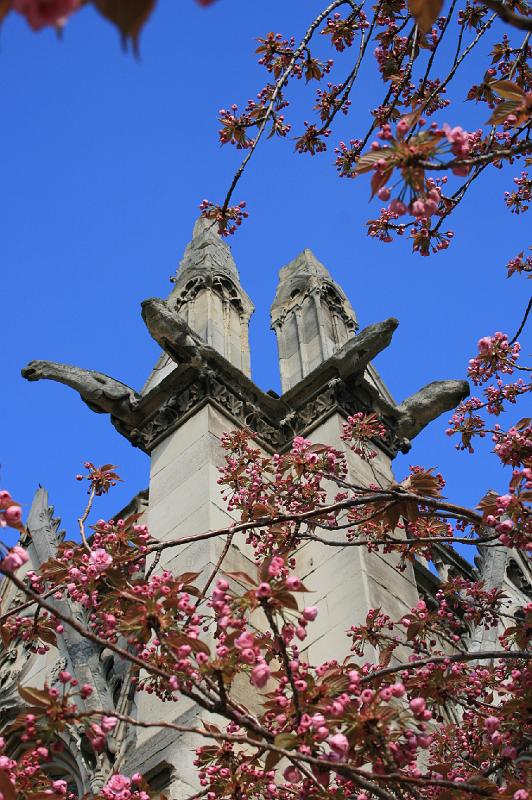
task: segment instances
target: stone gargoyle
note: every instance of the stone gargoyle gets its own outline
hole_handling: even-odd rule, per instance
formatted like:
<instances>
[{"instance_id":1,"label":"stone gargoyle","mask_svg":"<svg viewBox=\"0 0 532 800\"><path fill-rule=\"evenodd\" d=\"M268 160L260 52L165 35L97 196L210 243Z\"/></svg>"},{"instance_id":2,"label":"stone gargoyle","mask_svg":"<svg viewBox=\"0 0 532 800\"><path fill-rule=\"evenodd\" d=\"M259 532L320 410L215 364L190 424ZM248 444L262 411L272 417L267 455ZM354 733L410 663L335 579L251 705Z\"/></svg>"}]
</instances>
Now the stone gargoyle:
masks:
<instances>
[{"instance_id":1,"label":"stone gargoyle","mask_svg":"<svg viewBox=\"0 0 532 800\"><path fill-rule=\"evenodd\" d=\"M141 303L142 317L151 336L170 357L178 364L188 364L198 367L204 362L205 357L214 352L212 348L204 342L202 338L192 330L188 324L172 310L168 302L158 298L150 298Z\"/></svg>"},{"instance_id":2,"label":"stone gargoyle","mask_svg":"<svg viewBox=\"0 0 532 800\"><path fill-rule=\"evenodd\" d=\"M102 373L49 361L32 361L22 371L22 376L31 381L46 379L62 383L75 389L90 409L98 413L108 413L131 429L142 423L141 396L130 387ZM392 405L380 398L379 404L386 416L395 421L396 435L407 443L432 421L443 413L452 409L469 394L468 382L461 380L434 381L398 405ZM202 369L207 359L215 353L171 308L165 300L152 298L142 302L142 316L151 335L163 349L176 363ZM398 323L396 319L390 318L385 321L368 326L349 341L325 363L335 367L341 379L363 375L367 367L379 352L388 347Z\"/></svg>"},{"instance_id":3,"label":"stone gargoyle","mask_svg":"<svg viewBox=\"0 0 532 800\"><path fill-rule=\"evenodd\" d=\"M390 406L391 415L396 421L396 434L401 439L412 440L431 422L444 413L452 409L469 395L469 386L466 380L444 380L430 383L398 405ZM390 345L394 333L399 323L394 317L368 326L347 342L331 359L337 368L341 379L363 373L369 364L379 353Z\"/></svg>"},{"instance_id":4,"label":"stone gargoyle","mask_svg":"<svg viewBox=\"0 0 532 800\"><path fill-rule=\"evenodd\" d=\"M102 373L55 362L40 360L34 360L21 370L21 375L29 381L48 380L56 381L73 388L92 411L99 413L107 413L128 424L136 424L139 416L137 412L140 396L130 387Z\"/></svg>"},{"instance_id":5,"label":"stone gargoyle","mask_svg":"<svg viewBox=\"0 0 532 800\"><path fill-rule=\"evenodd\" d=\"M410 396L399 405L393 408L397 419L397 434L400 438L413 439L431 422L444 413L454 408L469 395L469 383L464 380L444 380L429 383L416 393Z\"/></svg>"}]
</instances>

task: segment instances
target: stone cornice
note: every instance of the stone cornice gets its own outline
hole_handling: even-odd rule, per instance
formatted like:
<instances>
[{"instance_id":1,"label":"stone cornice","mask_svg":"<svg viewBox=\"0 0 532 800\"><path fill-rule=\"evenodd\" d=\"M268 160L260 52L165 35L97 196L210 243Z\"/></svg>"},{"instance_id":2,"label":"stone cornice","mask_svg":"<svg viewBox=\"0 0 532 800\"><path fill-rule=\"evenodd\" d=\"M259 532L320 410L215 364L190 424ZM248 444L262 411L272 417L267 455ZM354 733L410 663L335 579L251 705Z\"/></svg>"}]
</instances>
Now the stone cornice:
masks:
<instances>
[{"instance_id":1,"label":"stone cornice","mask_svg":"<svg viewBox=\"0 0 532 800\"><path fill-rule=\"evenodd\" d=\"M206 404L211 404L238 426L250 429L263 448L270 452L281 452L289 447L295 435L308 435L317 425L336 411L345 417L358 411L377 411L387 429L386 440L374 442L392 458L404 446L395 433L395 415L393 409L364 378L362 373L352 367L350 348L345 353L335 356L324 363L291 390L279 398L264 392L213 349L199 366L179 365L159 384L141 400L137 410L140 421L134 426L112 416L112 421L118 431L134 445L148 453L171 433Z\"/></svg>"}]
</instances>

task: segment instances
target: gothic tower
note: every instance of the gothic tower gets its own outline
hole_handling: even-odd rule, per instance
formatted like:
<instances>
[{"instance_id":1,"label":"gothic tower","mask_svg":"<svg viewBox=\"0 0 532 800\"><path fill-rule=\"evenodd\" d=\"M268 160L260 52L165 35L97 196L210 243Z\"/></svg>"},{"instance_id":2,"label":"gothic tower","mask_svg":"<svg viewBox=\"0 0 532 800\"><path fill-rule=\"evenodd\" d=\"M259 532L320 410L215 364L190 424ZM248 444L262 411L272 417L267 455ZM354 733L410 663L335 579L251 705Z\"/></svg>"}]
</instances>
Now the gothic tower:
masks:
<instances>
[{"instance_id":1,"label":"gothic tower","mask_svg":"<svg viewBox=\"0 0 532 800\"><path fill-rule=\"evenodd\" d=\"M151 300L143 303L143 315L150 333L164 350L140 393L105 375L51 362L31 362L22 373L30 380L51 379L75 388L92 410L108 414L117 431L149 456L149 490L139 494L115 519L139 512L155 538L167 543L179 539L181 546L162 549L157 567L174 573L197 572L205 585L223 554L222 570L238 592L238 572L253 573L254 567L243 536L208 535L236 521L222 500L217 478L224 456L220 441L224 431L249 429L258 447L268 454L287 451L296 435L346 450L340 434L349 414L376 411L386 428L386 437L374 443L377 454L370 464L348 449L349 479L358 484L378 483L385 487L393 480L392 460L432 418L458 403L468 387L455 381L448 397L422 418L408 411L417 404L396 404L370 362L389 344L398 321L390 319L360 331L350 302L324 266L308 249L282 269L272 312L272 324L277 337L283 396L265 392L251 381L248 324L254 306L242 287L230 249L209 221L199 220L174 280L174 287L167 301ZM364 548L325 547L309 540L297 553L297 572L310 591L305 602L319 606L320 614L305 645L309 660L315 663L346 654L349 648L345 632L352 624L363 624L369 607L378 607L397 620L416 603L420 592L428 594L437 587L437 577L420 562L398 572L395 556L367 552ZM139 771L172 798L187 798L197 790L190 752L198 743L187 734L139 728L126 748L121 767L128 774ZM73 638L63 637L62 658L74 673L99 670L98 692L117 708L127 701L120 664L108 652L84 652L82 665ZM193 727L201 711L192 701L183 698L175 705L142 692L127 713ZM50 516L39 510L45 499L38 495L30 525L33 537L32 559L40 560L39 539L52 549L56 534ZM453 555L452 568L470 575L472 567ZM83 785L97 785L99 772L93 770L83 778ZM242 688L242 700L254 702L249 686ZM0 697L3 690L0 659Z\"/></svg>"},{"instance_id":2,"label":"gothic tower","mask_svg":"<svg viewBox=\"0 0 532 800\"><path fill-rule=\"evenodd\" d=\"M216 232L216 223L199 217L194 226L193 236L186 248L175 277L171 278L174 288L168 299L171 310L180 317L210 346L216 350L246 376L250 376L250 354L248 325L255 306L241 286L238 271L229 247ZM142 391L147 392L176 366L167 355L163 355Z\"/></svg>"},{"instance_id":3,"label":"gothic tower","mask_svg":"<svg viewBox=\"0 0 532 800\"><path fill-rule=\"evenodd\" d=\"M342 347L358 328L357 318L348 299L342 290L332 279L327 269L323 266L309 249L305 250L281 269L276 294L271 310L272 327L277 337L282 390L286 392Z\"/></svg>"}]
</instances>

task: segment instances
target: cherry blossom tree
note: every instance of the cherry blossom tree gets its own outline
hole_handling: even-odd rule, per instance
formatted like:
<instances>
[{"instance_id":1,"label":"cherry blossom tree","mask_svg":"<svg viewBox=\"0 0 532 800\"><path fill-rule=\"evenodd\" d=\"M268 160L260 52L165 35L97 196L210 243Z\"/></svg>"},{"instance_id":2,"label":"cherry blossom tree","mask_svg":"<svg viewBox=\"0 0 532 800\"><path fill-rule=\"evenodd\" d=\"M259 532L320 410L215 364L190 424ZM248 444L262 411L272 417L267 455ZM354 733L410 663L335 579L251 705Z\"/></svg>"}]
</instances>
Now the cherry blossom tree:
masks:
<instances>
[{"instance_id":1,"label":"cherry blossom tree","mask_svg":"<svg viewBox=\"0 0 532 800\"><path fill-rule=\"evenodd\" d=\"M68 797L67 782L48 777L45 765L62 746L65 731L76 731L96 754L107 752L107 738L117 725L168 728L197 736L195 761L201 796L211 800L226 798L344 798L396 800L426 798L528 800L526 759L530 744L531 653L528 649L532 604L510 609L503 591L463 577L442 582L432 603L421 600L398 620L377 609L369 609L365 623L346 630L346 650L325 663L308 663L301 650L318 615L318 608L303 602L308 589L296 572L296 551L309 540L324 547L360 548L398 556L397 570L419 557L430 560L441 545L492 545L527 552L531 545L532 431L528 418L505 430L489 421L516 404L530 387L520 378L519 345L500 333L479 340L479 353L469 363L469 377L484 393L462 403L453 416L448 434L458 438L458 448L473 451L476 440L491 437L495 455L510 473L507 493L488 492L473 510L443 499L444 478L416 465L404 479L389 486L352 484L348 479L345 453L297 436L289 453L269 456L256 447L248 431L224 434L225 464L220 470L220 489L236 522L226 528L158 542L136 518L96 522L89 537L84 526L96 500L120 480L113 466L86 463L89 499L79 521L81 542L62 541L55 557L27 572L26 533L20 506L5 489L0 495L0 524L20 530L22 543L4 551L0 571L27 599L0 614L2 641L44 657L67 627L129 664L135 693L150 692L170 703L189 697L208 717L196 727L86 705L94 690L63 670L58 686L21 686L18 691L27 707L5 731L0 743L0 790L5 800L38 800ZM175 574L157 567L161 552L210 538L224 539L220 557L211 575ZM344 443L370 464L385 430L376 414L351 416L344 427ZM113 754L99 800L149 800L150 788L141 774L126 775L113 767L120 755ZM256 567L252 574L223 572L231 541L238 537L250 547ZM467 649L466 624L499 630L497 647L488 651ZM253 686L258 699L254 708L244 705L235 687L237 677ZM9 757L9 739L14 736L26 746L18 761ZM84 613L73 616L58 601L66 598ZM230 589L231 578L239 583L241 591Z\"/></svg>"}]
</instances>

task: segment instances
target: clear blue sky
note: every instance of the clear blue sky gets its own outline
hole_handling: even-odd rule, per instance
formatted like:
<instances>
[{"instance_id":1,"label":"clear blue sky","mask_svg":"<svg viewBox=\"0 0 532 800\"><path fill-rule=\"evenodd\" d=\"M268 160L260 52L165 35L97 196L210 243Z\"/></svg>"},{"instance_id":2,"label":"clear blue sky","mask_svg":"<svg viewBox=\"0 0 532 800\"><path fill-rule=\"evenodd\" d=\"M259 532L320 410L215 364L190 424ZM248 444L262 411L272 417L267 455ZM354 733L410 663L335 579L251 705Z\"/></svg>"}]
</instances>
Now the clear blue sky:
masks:
<instances>
[{"instance_id":1,"label":"clear blue sky","mask_svg":"<svg viewBox=\"0 0 532 800\"><path fill-rule=\"evenodd\" d=\"M69 531L84 500L85 487L73 480L83 460L117 463L125 483L97 507L98 516L109 516L148 482L148 458L118 435L105 416L92 414L71 389L52 383L29 384L20 377L20 368L32 358L45 358L103 371L139 389L158 355L142 322L139 303L148 296L166 296L203 197L220 200L240 156L217 143L217 109L254 96L265 80L254 55L256 37L273 30L298 36L320 3L315 0L223 0L204 10L190 0L162 0L142 36L140 62L122 52L116 31L88 8L72 19L61 43L49 29L35 36L15 14L8 19L0 34L1 174L2 366L0 482L28 509L37 484L44 484ZM266 142L235 198L247 200L251 218L231 242L243 284L257 306L251 325L253 377L265 389L279 387L275 342L268 317L280 267L309 246L348 293L363 326L394 314L401 321L392 346L375 362L398 402L431 380L462 376L479 337L499 329L514 333L526 303L524 282L506 280L504 263L529 244L526 237L527 220L506 213L502 197L517 169L492 172L474 188L454 218L455 240L449 252L427 259L411 255L409 242L383 246L366 238L364 223L379 207L368 203L368 181L342 182L335 175L331 151L316 158L294 156L292 142ZM474 503L489 485L503 485L485 446L475 458L454 452L454 442L445 437L446 416L418 438L409 456L398 459L398 476L413 462L438 467L448 476L448 497ZM366 110L377 105L376 83L368 75L355 96L355 111L333 138L348 138L366 130ZM485 117L485 110L463 102L467 83L458 77L452 93L458 102L438 119L475 128ZM472 58L466 71L469 82L482 77L484 64ZM296 120L309 114L299 105ZM313 90L306 95L307 109L313 101Z\"/></svg>"}]
</instances>

